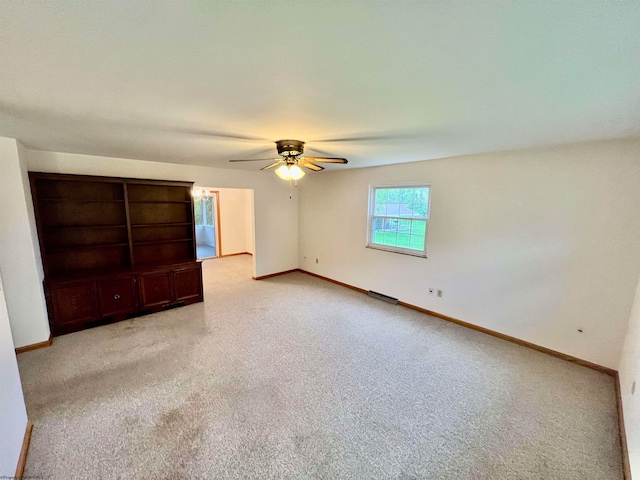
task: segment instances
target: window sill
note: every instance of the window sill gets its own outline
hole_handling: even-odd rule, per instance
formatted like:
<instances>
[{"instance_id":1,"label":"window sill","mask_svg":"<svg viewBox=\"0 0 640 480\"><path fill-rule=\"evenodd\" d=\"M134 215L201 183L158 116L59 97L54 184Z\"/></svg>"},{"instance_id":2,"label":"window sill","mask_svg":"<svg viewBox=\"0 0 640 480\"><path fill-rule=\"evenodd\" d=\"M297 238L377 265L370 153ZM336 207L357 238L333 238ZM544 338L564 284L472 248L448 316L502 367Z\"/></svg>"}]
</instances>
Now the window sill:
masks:
<instances>
[{"instance_id":1,"label":"window sill","mask_svg":"<svg viewBox=\"0 0 640 480\"><path fill-rule=\"evenodd\" d=\"M423 258L426 259L427 257L426 253L422 251L414 251L402 249L396 249L392 247L388 247L380 245L375 244L366 245L366 248L394 253L411 256L419 258Z\"/></svg>"}]
</instances>

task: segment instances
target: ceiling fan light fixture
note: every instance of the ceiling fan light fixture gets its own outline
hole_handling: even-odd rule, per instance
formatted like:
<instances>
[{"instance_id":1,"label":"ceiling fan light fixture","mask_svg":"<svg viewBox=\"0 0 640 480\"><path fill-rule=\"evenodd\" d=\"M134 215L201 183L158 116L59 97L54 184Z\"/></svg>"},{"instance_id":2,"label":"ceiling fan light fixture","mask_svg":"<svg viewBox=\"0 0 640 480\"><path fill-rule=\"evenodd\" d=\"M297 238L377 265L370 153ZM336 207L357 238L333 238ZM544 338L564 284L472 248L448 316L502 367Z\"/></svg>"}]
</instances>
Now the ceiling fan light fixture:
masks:
<instances>
[{"instance_id":1,"label":"ceiling fan light fixture","mask_svg":"<svg viewBox=\"0 0 640 480\"><path fill-rule=\"evenodd\" d=\"M290 176L293 180L297 180L301 178L305 175L305 172L297 165L291 165L289 169Z\"/></svg>"},{"instance_id":2,"label":"ceiling fan light fixture","mask_svg":"<svg viewBox=\"0 0 640 480\"><path fill-rule=\"evenodd\" d=\"M291 178L289 170L288 165L283 165L281 166L275 170L275 172L278 176L279 177L284 180L288 180Z\"/></svg>"},{"instance_id":3,"label":"ceiling fan light fixture","mask_svg":"<svg viewBox=\"0 0 640 480\"><path fill-rule=\"evenodd\" d=\"M281 165L275 172L280 178L284 180L297 180L303 177L305 173L301 168L296 165Z\"/></svg>"}]
</instances>

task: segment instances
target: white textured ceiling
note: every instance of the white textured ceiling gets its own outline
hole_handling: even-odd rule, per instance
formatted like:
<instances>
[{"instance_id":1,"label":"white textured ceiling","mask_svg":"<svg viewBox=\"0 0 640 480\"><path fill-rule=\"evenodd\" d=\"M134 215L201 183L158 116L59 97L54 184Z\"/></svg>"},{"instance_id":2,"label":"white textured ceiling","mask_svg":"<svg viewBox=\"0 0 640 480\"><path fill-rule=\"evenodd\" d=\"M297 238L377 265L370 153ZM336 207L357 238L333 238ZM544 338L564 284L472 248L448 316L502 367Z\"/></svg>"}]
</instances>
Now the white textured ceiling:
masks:
<instances>
[{"instance_id":1,"label":"white textured ceiling","mask_svg":"<svg viewBox=\"0 0 640 480\"><path fill-rule=\"evenodd\" d=\"M281 1L259 2L111 2L1 2L0 7L0 135L18 138L29 148L236 168L258 168L260 164L228 164L227 159L275 156L272 141L283 138L306 140L311 153L347 157L353 167L431 159L474 153L640 134L640 1L547 2L376 2L366 1L334 2Z\"/></svg>"}]
</instances>

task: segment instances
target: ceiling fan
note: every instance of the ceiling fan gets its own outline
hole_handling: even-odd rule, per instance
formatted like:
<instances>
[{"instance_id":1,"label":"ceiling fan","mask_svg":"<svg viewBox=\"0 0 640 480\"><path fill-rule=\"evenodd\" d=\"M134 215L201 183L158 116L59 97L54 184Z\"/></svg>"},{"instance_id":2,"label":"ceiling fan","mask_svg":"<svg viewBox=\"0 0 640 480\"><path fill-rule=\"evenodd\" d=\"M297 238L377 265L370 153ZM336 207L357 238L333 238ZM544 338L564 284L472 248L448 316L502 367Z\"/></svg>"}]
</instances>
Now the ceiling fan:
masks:
<instances>
[{"instance_id":1,"label":"ceiling fan","mask_svg":"<svg viewBox=\"0 0 640 480\"><path fill-rule=\"evenodd\" d=\"M349 162L344 158L330 157L313 157L303 156L305 142L297 140L290 140L276 140L277 151L281 158L256 159L238 160L228 160L232 162L265 161L272 161L274 162L260 169L265 170L280 166L276 170L276 174L281 178L285 180L296 180L303 177L306 173L299 167L303 167L313 171L321 171L325 168L316 163L326 163L345 164Z\"/></svg>"}]
</instances>

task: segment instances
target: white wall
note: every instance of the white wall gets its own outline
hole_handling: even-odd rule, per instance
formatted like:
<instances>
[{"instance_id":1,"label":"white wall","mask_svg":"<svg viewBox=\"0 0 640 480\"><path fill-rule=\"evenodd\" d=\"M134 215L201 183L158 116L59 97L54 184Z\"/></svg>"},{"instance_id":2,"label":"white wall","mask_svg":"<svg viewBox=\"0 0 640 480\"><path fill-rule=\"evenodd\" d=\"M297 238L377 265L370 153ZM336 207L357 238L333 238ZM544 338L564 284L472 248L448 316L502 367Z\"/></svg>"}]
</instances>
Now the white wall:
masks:
<instances>
[{"instance_id":1,"label":"white wall","mask_svg":"<svg viewBox=\"0 0 640 480\"><path fill-rule=\"evenodd\" d=\"M245 200L247 207L245 211L245 219L247 243L246 244L246 252L253 254L254 252L254 196L252 190L245 190L246 199Z\"/></svg>"},{"instance_id":2,"label":"white wall","mask_svg":"<svg viewBox=\"0 0 640 480\"><path fill-rule=\"evenodd\" d=\"M221 238L221 255L228 255L247 252L247 248L249 233L246 219L248 209L252 207L247 201L247 191L243 189L218 189L220 193L219 197L220 207L220 221L219 219Z\"/></svg>"},{"instance_id":3,"label":"white wall","mask_svg":"<svg viewBox=\"0 0 640 480\"><path fill-rule=\"evenodd\" d=\"M13 478L16 471L27 423L27 416L12 338L10 323L6 307L4 293L2 285L2 279L0 279L0 410L0 478Z\"/></svg>"},{"instance_id":4,"label":"white wall","mask_svg":"<svg viewBox=\"0 0 640 480\"><path fill-rule=\"evenodd\" d=\"M15 139L0 138L0 268L4 274L7 304L12 324L13 342L19 347L48 340L50 334L42 285L42 268L36 235L32 204L25 155L25 151Z\"/></svg>"},{"instance_id":5,"label":"white wall","mask_svg":"<svg viewBox=\"0 0 640 480\"><path fill-rule=\"evenodd\" d=\"M640 277L635 294L635 299L629 321L628 330L625 340L621 360L618 368L621 391L627 441L633 478L640 478L640 348Z\"/></svg>"},{"instance_id":6,"label":"white wall","mask_svg":"<svg viewBox=\"0 0 640 480\"><path fill-rule=\"evenodd\" d=\"M640 265L640 216L637 209L640 204L640 140L635 139L480 155L309 175L300 184L299 267L365 289L383 292L400 300L612 368L617 369ZM427 242L427 259L365 248L369 184L429 181L432 185L431 212ZM429 287L444 290L442 299L426 294Z\"/></svg>"}]
</instances>

